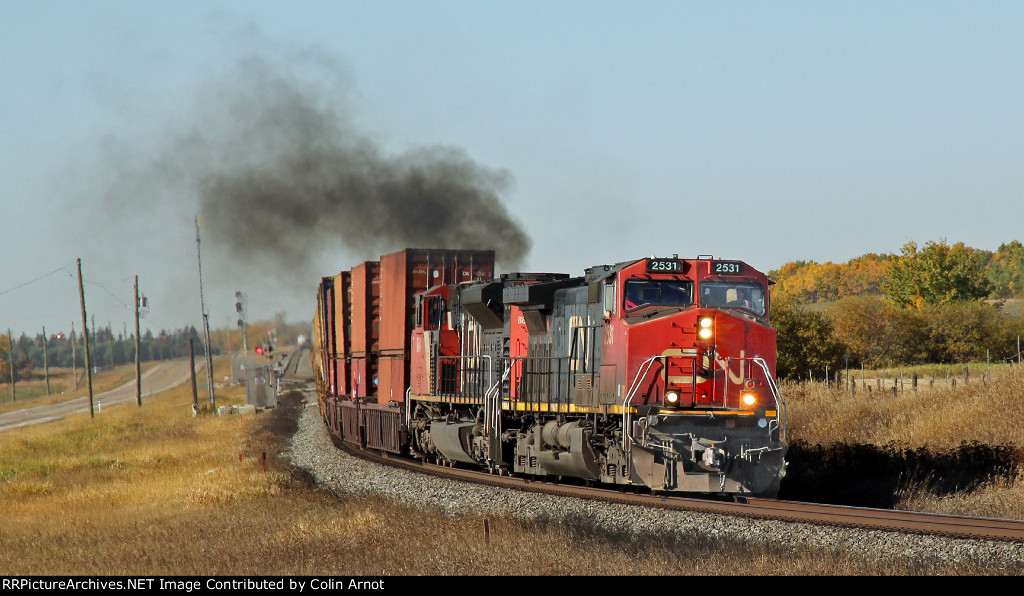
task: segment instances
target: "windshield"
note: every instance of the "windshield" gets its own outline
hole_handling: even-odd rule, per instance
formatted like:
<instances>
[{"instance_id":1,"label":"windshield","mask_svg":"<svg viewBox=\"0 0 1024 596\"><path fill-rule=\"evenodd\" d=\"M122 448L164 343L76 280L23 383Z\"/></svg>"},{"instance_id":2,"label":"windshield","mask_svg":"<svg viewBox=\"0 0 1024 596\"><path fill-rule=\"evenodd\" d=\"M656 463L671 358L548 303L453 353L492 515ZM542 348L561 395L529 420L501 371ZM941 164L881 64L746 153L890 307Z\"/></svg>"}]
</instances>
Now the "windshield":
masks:
<instances>
[{"instance_id":1,"label":"windshield","mask_svg":"<svg viewBox=\"0 0 1024 596\"><path fill-rule=\"evenodd\" d=\"M730 307L741 308L752 312L760 316L765 313L764 289L761 285L748 282L743 283L731 282L702 282L700 288L700 302L702 306L711 307Z\"/></svg>"},{"instance_id":2,"label":"windshield","mask_svg":"<svg viewBox=\"0 0 1024 596\"><path fill-rule=\"evenodd\" d=\"M693 282L686 280L660 280L632 279L626 281L625 286L624 306L626 311L648 306L690 306L693 302Z\"/></svg>"}]
</instances>

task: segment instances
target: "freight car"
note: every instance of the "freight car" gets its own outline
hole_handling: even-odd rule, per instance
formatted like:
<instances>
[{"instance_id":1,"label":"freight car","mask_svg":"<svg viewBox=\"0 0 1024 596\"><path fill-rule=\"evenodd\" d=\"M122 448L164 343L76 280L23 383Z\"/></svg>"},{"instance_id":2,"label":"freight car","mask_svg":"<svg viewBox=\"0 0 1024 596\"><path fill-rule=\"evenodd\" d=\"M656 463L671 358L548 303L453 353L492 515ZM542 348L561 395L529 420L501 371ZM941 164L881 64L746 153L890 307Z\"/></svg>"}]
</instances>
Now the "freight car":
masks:
<instances>
[{"instance_id":1,"label":"freight car","mask_svg":"<svg viewBox=\"0 0 1024 596\"><path fill-rule=\"evenodd\" d=\"M769 324L768 277L744 262L703 256L692 259L654 257L588 268L582 277L551 273L509 273L494 277L494 251L408 248L322 279L318 289L312 354L322 416L336 439L359 447L412 456L435 464L478 466L493 473L570 478L611 485L645 487L653 491L774 496L785 473L785 406L775 381L775 331Z\"/></svg>"}]
</instances>

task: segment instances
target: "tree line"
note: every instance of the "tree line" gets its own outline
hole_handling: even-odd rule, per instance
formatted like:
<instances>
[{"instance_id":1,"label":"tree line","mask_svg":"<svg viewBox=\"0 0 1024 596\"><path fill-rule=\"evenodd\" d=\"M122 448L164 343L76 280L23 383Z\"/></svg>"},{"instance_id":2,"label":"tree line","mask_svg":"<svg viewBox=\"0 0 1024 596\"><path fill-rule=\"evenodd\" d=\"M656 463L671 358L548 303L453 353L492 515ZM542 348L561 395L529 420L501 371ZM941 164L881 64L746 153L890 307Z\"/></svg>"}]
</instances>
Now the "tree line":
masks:
<instances>
[{"instance_id":1,"label":"tree line","mask_svg":"<svg viewBox=\"0 0 1024 596\"><path fill-rule=\"evenodd\" d=\"M829 262L801 261L790 262L768 274L777 281L772 293L783 299L799 304L826 303L853 296L873 295L878 296L886 295L903 304L916 299L922 304L945 292L950 299L997 299L1024 298L1024 245L1016 240L1001 245L995 252L972 248L960 243L949 245L945 240L928 242L922 248L912 241L903 246L900 254L866 254L842 264Z\"/></svg>"},{"instance_id":2,"label":"tree line","mask_svg":"<svg viewBox=\"0 0 1024 596\"><path fill-rule=\"evenodd\" d=\"M52 367L85 368L85 354L84 337L76 333L73 346L71 338L62 334L55 334L45 337L40 333L33 337L23 334L13 340L14 381L20 381L41 375L45 363ZM156 361L190 356L189 337L193 338L196 357L205 356L205 346L198 333L193 326L171 331L162 330L155 334L148 328L139 341L139 362ZM136 355L135 335L115 334L110 326L89 333L90 361L94 367L107 368L134 363ZM5 335L0 338L0 381L11 381L11 347L9 338ZM216 354L220 351L214 346L212 353Z\"/></svg>"},{"instance_id":3,"label":"tree line","mask_svg":"<svg viewBox=\"0 0 1024 596\"><path fill-rule=\"evenodd\" d=\"M33 337L25 334L13 339L13 358L8 335L0 335L0 383L11 381L10 360L14 361L14 380L19 381L43 376L44 365L62 368L85 367L84 336L75 333L73 349L71 338L62 334L52 334L46 337L40 332ZM160 361L190 356L189 339L191 335L197 360L205 358L205 346L201 334L193 326L169 331L163 329L154 334L149 328L140 336L140 362ZM117 333L109 326L90 330L89 339L91 365L100 369L135 363L135 334ZM274 341L281 345L294 345L300 335L310 336L309 323L287 323L283 313L277 313L272 321L258 321L247 327L249 355L257 345L267 345ZM241 332L227 329L211 330L211 355L241 351L242 345Z\"/></svg>"},{"instance_id":4,"label":"tree line","mask_svg":"<svg viewBox=\"0 0 1024 596\"><path fill-rule=\"evenodd\" d=\"M955 363L1017 359L1019 338L1024 334L1024 310L1010 307L1006 299L1020 298L1024 289L1024 245L1017 241L1002 245L995 253L974 249L959 243L950 245L944 240L927 242L923 248L912 242L905 244L899 255L864 255L844 265L792 262L771 273L777 282L772 288L771 320L778 333L778 375L783 378L806 378L808 371L837 370L846 366L882 367L931 363Z\"/></svg>"}]
</instances>

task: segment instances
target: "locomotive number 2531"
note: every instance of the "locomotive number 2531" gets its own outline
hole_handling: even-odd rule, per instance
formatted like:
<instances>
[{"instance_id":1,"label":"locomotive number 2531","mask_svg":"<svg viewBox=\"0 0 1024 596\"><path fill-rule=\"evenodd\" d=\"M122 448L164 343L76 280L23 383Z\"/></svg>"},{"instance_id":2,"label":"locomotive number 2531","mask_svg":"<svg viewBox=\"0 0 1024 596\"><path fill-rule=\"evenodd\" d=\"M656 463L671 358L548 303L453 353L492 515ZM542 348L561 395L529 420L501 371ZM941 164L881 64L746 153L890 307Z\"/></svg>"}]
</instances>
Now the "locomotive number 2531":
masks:
<instances>
[{"instance_id":1,"label":"locomotive number 2531","mask_svg":"<svg viewBox=\"0 0 1024 596\"><path fill-rule=\"evenodd\" d=\"M681 261L674 259L649 259L647 263L647 272L666 273L674 273L682 271L683 267Z\"/></svg>"},{"instance_id":2,"label":"locomotive number 2531","mask_svg":"<svg viewBox=\"0 0 1024 596\"><path fill-rule=\"evenodd\" d=\"M723 261L717 261L713 263L712 272L716 274L735 275L743 273L743 264L739 262Z\"/></svg>"}]
</instances>

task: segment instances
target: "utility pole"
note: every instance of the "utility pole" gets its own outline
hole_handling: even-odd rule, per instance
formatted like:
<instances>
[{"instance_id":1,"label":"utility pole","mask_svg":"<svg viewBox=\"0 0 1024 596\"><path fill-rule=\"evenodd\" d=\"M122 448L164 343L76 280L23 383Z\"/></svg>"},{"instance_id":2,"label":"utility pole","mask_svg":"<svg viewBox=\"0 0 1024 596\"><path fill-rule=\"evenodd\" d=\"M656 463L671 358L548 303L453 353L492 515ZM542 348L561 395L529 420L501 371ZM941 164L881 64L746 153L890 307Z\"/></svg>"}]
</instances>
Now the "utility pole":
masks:
<instances>
[{"instance_id":1,"label":"utility pole","mask_svg":"<svg viewBox=\"0 0 1024 596\"><path fill-rule=\"evenodd\" d=\"M74 329L74 321L71 324L71 334L72 358L72 362L73 374L75 385L76 392L79 388L79 383L77 375L77 365L76 342L75 334Z\"/></svg>"},{"instance_id":2,"label":"utility pole","mask_svg":"<svg viewBox=\"0 0 1024 596\"><path fill-rule=\"evenodd\" d=\"M88 387L90 406L90 417L95 418L94 405L94 400L92 376L92 369L90 359L88 324L84 294L84 288L81 267L81 259L77 258L77 264L80 293L80 298L83 327L83 334L85 350L85 363L88 381Z\"/></svg>"},{"instance_id":3,"label":"utility pole","mask_svg":"<svg viewBox=\"0 0 1024 596\"><path fill-rule=\"evenodd\" d=\"M9 369L10 373L12 402L16 402L15 376L15 372L13 358L13 341L10 328L8 328L9 350L8 357L9 355Z\"/></svg>"},{"instance_id":4,"label":"utility pole","mask_svg":"<svg viewBox=\"0 0 1024 596\"><path fill-rule=\"evenodd\" d=\"M140 328L139 301L138 276L136 275L134 279L135 315L135 356L137 405L142 406L141 393L141 375L140 352Z\"/></svg>"},{"instance_id":5,"label":"utility pole","mask_svg":"<svg viewBox=\"0 0 1024 596\"><path fill-rule=\"evenodd\" d=\"M44 363L44 372L46 383L47 393L48 397L51 393L51 388L49 378L48 357L47 346L48 342L48 338L46 333L45 326L43 326L43 341Z\"/></svg>"},{"instance_id":6,"label":"utility pole","mask_svg":"<svg viewBox=\"0 0 1024 596\"><path fill-rule=\"evenodd\" d=\"M209 319L203 296L200 241L200 220L197 215L195 219L196 225L197 259L198 267L201 306L206 346L207 374L208 380L209 399L215 413L216 409L213 380L213 375L212 354L209 327Z\"/></svg>"},{"instance_id":7,"label":"utility pole","mask_svg":"<svg viewBox=\"0 0 1024 596\"><path fill-rule=\"evenodd\" d=\"M197 414L199 410L198 403L198 398L195 367L194 348L194 337L196 333L194 328L189 328L189 335L190 361L190 372L193 401L193 413Z\"/></svg>"}]
</instances>

